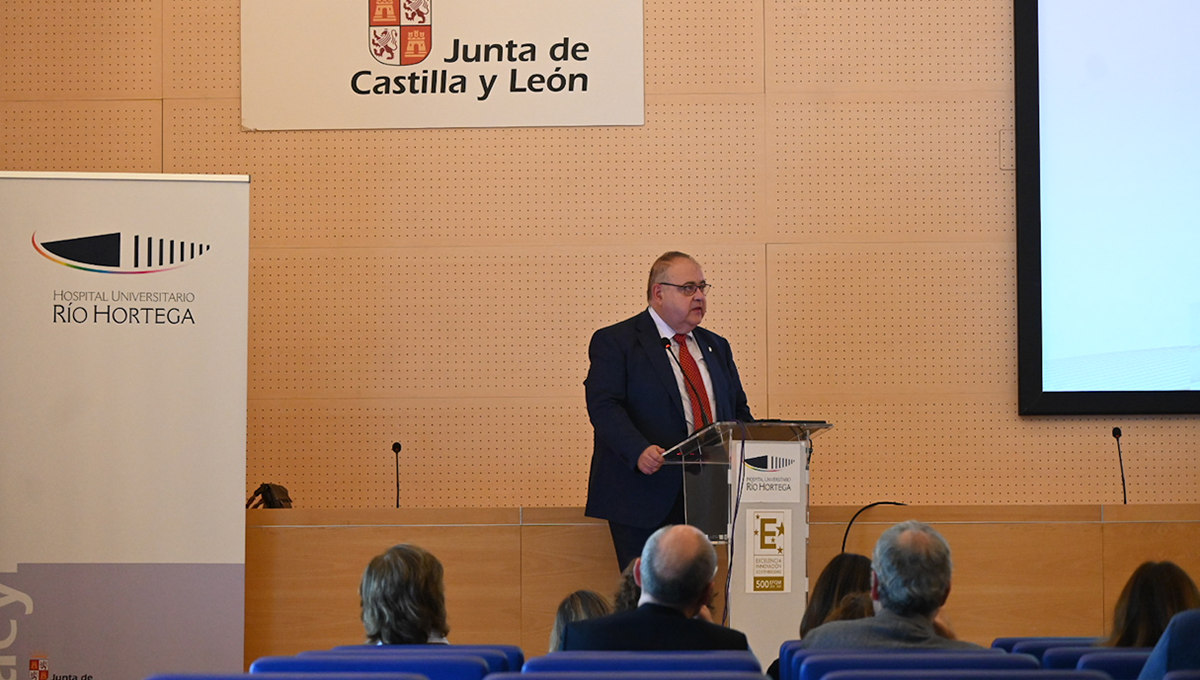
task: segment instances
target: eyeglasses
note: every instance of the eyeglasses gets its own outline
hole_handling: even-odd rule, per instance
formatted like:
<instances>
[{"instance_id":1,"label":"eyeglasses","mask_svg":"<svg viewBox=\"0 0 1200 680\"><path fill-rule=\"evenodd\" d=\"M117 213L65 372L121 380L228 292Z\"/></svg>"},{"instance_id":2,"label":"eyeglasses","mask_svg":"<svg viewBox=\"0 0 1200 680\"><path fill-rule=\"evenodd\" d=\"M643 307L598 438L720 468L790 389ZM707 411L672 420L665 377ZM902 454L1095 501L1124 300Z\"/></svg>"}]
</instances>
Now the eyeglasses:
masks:
<instances>
[{"instance_id":1,"label":"eyeglasses","mask_svg":"<svg viewBox=\"0 0 1200 680\"><path fill-rule=\"evenodd\" d=\"M679 289L684 295L691 296L698 290L706 295L707 295L712 288L712 285L705 282L700 283L672 284L673 283L659 282L663 285L670 286Z\"/></svg>"}]
</instances>

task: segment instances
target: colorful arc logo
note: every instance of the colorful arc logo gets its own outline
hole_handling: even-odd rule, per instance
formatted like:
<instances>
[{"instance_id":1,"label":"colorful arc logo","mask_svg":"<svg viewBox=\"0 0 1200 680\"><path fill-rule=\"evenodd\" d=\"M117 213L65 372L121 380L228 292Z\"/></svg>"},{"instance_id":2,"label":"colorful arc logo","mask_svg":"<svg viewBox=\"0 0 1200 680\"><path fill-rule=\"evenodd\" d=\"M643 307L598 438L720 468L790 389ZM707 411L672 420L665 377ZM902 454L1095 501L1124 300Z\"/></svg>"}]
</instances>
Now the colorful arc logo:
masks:
<instances>
[{"instance_id":1,"label":"colorful arc logo","mask_svg":"<svg viewBox=\"0 0 1200 680\"><path fill-rule=\"evenodd\" d=\"M52 262L75 269L97 273L112 274L146 274L167 271L189 265L211 249L211 245L191 241L162 238L138 234L128 235L119 232L50 241L39 241L36 232L31 237L31 244L38 253Z\"/></svg>"}]
</instances>

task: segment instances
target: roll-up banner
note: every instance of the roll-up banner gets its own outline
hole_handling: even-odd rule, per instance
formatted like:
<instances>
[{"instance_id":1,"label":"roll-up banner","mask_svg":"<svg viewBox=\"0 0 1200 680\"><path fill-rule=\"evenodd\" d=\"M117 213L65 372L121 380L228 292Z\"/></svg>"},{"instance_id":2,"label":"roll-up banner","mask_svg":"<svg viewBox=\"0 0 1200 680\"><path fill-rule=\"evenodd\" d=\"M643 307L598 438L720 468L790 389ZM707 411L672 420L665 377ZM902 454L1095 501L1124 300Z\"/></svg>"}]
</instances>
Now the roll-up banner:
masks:
<instances>
[{"instance_id":1,"label":"roll-up banner","mask_svg":"<svg viewBox=\"0 0 1200 680\"><path fill-rule=\"evenodd\" d=\"M249 177L210 176L0 172L0 306L4 329L0 336L0 634L0 679L129 680L165 672L239 672L243 669L245 436L246 432Z\"/></svg>"}]
</instances>

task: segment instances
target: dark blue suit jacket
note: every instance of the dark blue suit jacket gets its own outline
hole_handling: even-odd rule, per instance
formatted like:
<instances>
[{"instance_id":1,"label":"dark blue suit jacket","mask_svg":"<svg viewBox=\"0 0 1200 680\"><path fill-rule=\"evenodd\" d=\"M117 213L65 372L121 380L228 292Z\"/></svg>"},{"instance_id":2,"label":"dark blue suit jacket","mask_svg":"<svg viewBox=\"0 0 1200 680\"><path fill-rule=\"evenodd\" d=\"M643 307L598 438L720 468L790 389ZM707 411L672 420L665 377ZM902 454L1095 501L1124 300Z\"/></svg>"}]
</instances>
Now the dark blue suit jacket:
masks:
<instances>
[{"instance_id":1,"label":"dark blue suit jacket","mask_svg":"<svg viewBox=\"0 0 1200 680\"><path fill-rule=\"evenodd\" d=\"M637 460L644 449L654 443L668 449L688 437L684 405L671 364L649 310L639 315L595 332L589 345L590 368L585 383L588 412L594 431L594 446L588 489L586 515L637 527L656 528L666 518L682 486L681 476L665 469L649 476L637 470ZM698 326L693 332L706 362L713 385L717 420L753 420L728 341Z\"/></svg>"},{"instance_id":2,"label":"dark blue suit jacket","mask_svg":"<svg viewBox=\"0 0 1200 680\"><path fill-rule=\"evenodd\" d=\"M699 650L749 650L748 641L742 632L697 619L689 619L677 610L648 602L635 609L593 619L582 620L567 624L562 635L563 651L676 651Z\"/></svg>"}]
</instances>

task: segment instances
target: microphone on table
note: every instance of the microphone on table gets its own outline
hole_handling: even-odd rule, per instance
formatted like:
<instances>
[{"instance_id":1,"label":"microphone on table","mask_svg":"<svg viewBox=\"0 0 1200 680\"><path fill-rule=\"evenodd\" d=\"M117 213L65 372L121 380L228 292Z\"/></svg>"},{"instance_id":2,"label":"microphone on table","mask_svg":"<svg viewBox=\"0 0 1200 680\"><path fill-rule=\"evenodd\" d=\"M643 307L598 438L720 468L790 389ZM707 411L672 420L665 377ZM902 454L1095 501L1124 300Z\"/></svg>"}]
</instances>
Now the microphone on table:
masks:
<instances>
[{"instance_id":1,"label":"microphone on table","mask_svg":"<svg viewBox=\"0 0 1200 680\"><path fill-rule=\"evenodd\" d=\"M402 447L401 443L397 441L392 444L392 450L396 456L396 508L398 509L400 505L400 493L399 470L399 457Z\"/></svg>"},{"instance_id":2,"label":"microphone on table","mask_svg":"<svg viewBox=\"0 0 1200 680\"><path fill-rule=\"evenodd\" d=\"M1123 456L1122 456L1120 440L1122 432L1120 427L1114 427L1112 430L1112 434L1117 441L1118 457L1120 466L1123 498L1123 504L1127 504L1127 495L1126 482L1123 464Z\"/></svg>"}]
</instances>

